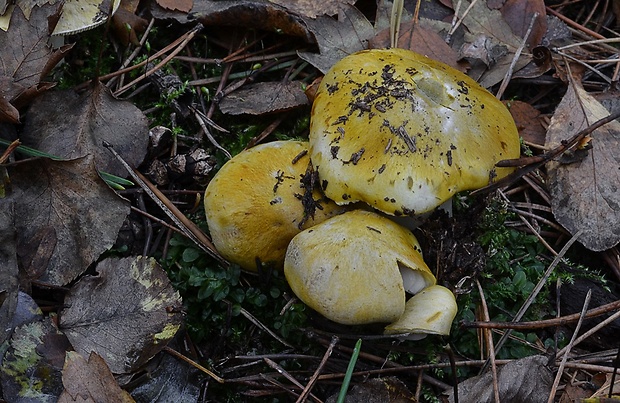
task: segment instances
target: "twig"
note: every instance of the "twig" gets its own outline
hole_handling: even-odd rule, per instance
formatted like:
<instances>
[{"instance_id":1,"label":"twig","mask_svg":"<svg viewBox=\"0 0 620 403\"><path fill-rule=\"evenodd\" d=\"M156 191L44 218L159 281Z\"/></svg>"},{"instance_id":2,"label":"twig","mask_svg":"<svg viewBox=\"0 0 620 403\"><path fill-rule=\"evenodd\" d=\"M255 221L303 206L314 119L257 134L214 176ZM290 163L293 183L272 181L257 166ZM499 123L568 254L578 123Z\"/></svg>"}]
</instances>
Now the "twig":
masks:
<instances>
[{"instance_id":1,"label":"twig","mask_svg":"<svg viewBox=\"0 0 620 403\"><path fill-rule=\"evenodd\" d=\"M225 379L221 378L211 371L204 367L187 357L173 349L167 346L162 349L172 355L193 366L211 377L219 383L226 383Z\"/></svg>"},{"instance_id":2,"label":"twig","mask_svg":"<svg viewBox=\"0 0 620 403\"><path fill-rule=\"evenodd\" d=\"M562 326L579 320L580 314L577 313L552 319L526 322L484 322L480 321L470 322L462 322L460 326L467 328L483 328L506 329L527 330L540 329L550 327ZM620 309L620 300L619 300L592 309L586 312L585 317L587 319L602 315L615 310Z\"/></svg>"},{"instance_id":3,"label":"twig","mask_svg":"<svg viewBox=\"0 0 620 403\"><path fill-rule=\"evenodd\" d=\"M243 308L241 308L240 313L249 320L255 325L267 333L278 341L285 346L291 348L295 347L285 341L276 334L273 331L263 324L249 312Z\"/></svg>"},{"instance_id":4,"label":"twig","mask_svg":"<svg viewBox=\"0 0 620 403\"><path fill-rule=\"evenodd\" d=\"M581 25L570 19L558 12L547 6L546 9L547 12L555 16L564 22L568 25L581 31L595 38L600 39L605 39L605 37Z\"/></svg>"},{"instance_id":5,"label":"twig","mask_svg":"<svg viewBox=\"0 0 620 403\"><path fill-rule=\"evenodd\" d=\"M579 320L574 331L570 341L566 348L566 349L559 367L550 392L547 403L553 403L554 401L558 386L562 376L568 357L568 355L573 346L579 330L583 322L584 316L590 301L591 295L591 289L587 292L580 316Z\"/></svg>"},{"instance_id":6,"label":"twig","mask_svg":"<svg viewBox=\"0 0 620 403\"><path fill-rule=\"evenodd\" d=\"M196 34L202 30L202 26L203 25L199 24L182 36L183 40L181 42L176 48L160 62L154 67L150 70L141 75L129 83L120 88L114 92L114 96L118 96L137 83L141 81L151 75L162 67L175 57L179 53L184 49L187 44L191 41Z\"/></svg>"},{"instance_id":7,"label":"twig","mask_svg":"<svg viewBox=\"0 0 620 403\"><path fill-rule=\"evenodd\" d=\"M303 385L282 367L272 360L268 358L264 358L265 363L282 375L291 382L302 390L304 389ZM315 402L322 403L322 401L312 393L309 393L309 397L313 399Z\"/></svg>"},{"instance_id":8,"label":"twig","mask_svg":"<svg viewBox=\"0 0 620 403\"><path fill-rule=\"evenodd\" d=\"M610 316L583 334L576 339L573 345L573 347L577 345L610 323L614 321L620 317L620 310L614 314ZM565 346L565 347L557 352L557 356L563 355L569 346Z\"/></svg>"},{"instance_id":9,"label":"twig","mask_svg":"<svg viewBox=\"0 0 620 403\"><path fill-rule=\"evenodd\" d=\"M495 360L495 350L492 335L490 329L483 329L484 335L487 347L488 359L490 362L493 387L494 399L496 403L500 403L499 388L497 374L497 368ZM480 294L482 309L483 319L488 322L490 319L487 306L486 301L482 287L476 278L476 284Z\"/></svg>"},{"instance_id":10,"label":"twig","mask_svg":"<svg viewBox=\"0 0 620 403\"><path fill-rule=\"evenodd\" d=\"M305 401L308 395L312 389L328 359L331 355L334 347L339 341L338 337L333 336L331 341L323 357L316 370L297 400L296 403L300 403Z\"/></svg>"},{"instance_id":11,"label":"twig","mask_svg":"<svg viewBox=\"0 0 620 403\"><path fill-rule=\"evenodd\" d=\"M195 244L222 264L228 267L228 262L219 254L209 238L170 201L163 193L152 184L138 171L130 166L116 151L110 143L103 141L103 146L107 148L125 168L130 175L135 181L168 216L178 227L183 233L187 237L192 240Z\"/></svg>"},{"instance_id":12,"label":"twig","mask_svg":"<svg viewBox=\"0 0 620 403\"><path fill-rule=\"evenodd\" d=\"M493 191L509 185L513 183L525 175L534 171L563 153L585 138L585 137L604 125L620 118L620 111L617 111L597 121L581 131L568 140L563 140L559 146L548 152L540 156L529 157L525 157L517 159L505 160L500 161L495 165L498 167L521 167L514 172L503 178L483 188L471 192L471 195Z\"/></svg>"},{"instance_id":13,"label":"twig","mask_svg":"<svg viewBox=\"0 0 620 403\"><path fill-rule=\"evenodd\" d=\"M531 304L545 285L549 277L555 268L559 263L573 243L575 243L584 230L579 230L564 246L549 266L534 288L513 319L513 322L519 322ZM496 352L501 349L508 338L512 330L510 328L499 340L496 346Z\"/></svg>"},{"instance_id":14,"label":"twig","mask_svg":"<svg viewBox=\"0 0 620 403\"><path fill-rule=\"evenodd\" d=\"M501 99L504 92L511 78L516 64L524 48L533 28L535 22L539 15L539 13L535 12L532 17L527 30L519 47L516 51L511 62L498 91L496 95L496 99Z\"/></svg>"}]
</instances>

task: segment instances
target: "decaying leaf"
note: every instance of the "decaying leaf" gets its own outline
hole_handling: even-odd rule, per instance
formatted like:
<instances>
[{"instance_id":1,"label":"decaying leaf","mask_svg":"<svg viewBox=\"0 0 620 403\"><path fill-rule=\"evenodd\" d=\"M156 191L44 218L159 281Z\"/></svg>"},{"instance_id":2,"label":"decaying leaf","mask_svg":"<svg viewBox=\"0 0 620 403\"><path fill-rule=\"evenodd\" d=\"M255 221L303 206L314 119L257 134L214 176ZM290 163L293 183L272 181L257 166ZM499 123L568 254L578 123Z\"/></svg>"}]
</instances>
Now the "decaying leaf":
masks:
<instances>
[{"instance_id":1,"label":"decaying leaf","mask_svg":"<svg viewBox=\"0 0 620 403\"><path fill-rule=\"evenodd\" d=\"M314 18L321 15L336 15L340 9L345 5L353 5L357 0L326 0L322 1L310 0L268 0L279 5L294 13L296 13L309 18Z\"/></svg>"},{"instance_id":2,"label":"decaying leaf","mask_svg":"<svg viewBox=\"0 0 620 403\"><path fill-rule=\"evenodd\" d=\"M577 150L557 161L548 163L548 185L552 199L552 208L555 219L572 234L584 230L578 241L592 251L601 251L611 248L620 241L620 153L620 122L614 121L591 133L591 149ZM609 115L608 111L582 88L577 82L570 86L557 108L548 128L546 147L555 147L598 120Z\"/></svg>"},{"instance_id":3,"label":"decaying leaf","mask_svg":"<svg viewBox=\"0 0 620 403\"><path fill-rule=\"evenodd\" d=\"M374 36L374 29L370 23L362 13L354 7L351 6L342 8L338 14L338 20L325 16L319 17L315 19L307 19L306 23L316 39L320 53L303 52L299 52L299 56L320 70L321 72L326 73L332 65L346 56L357 51L367 48L368 40Z\"/></svg>"},{"instance_id":4,"label":"decaying leaf","mask_svg":"<svg viewBox=\"0 0 620 403\"><path fill-rule=\"evenodd\" d=\"M50 33L55 27L52 17L58 15L62 3L57 1L54 5L47 3L33 8L29 18L26 18L20 7L15 7L10 16L10 28L5 31L0 29L0 83L0 121L15 123L19 122L19 116L14 100L21 96L23 105L32 99L25 100L24 94L37 95L38 91L33 91L61 59L67 48L53 50L48 44Z\"/></svg>"},{"instance_id":5,"label":"decaying leaf","mask_svg":"<svg viewBox=\"0 0 620 403\"><path fill-rule=\"evenodd\" d=\"M539 355L519 359L506 364L498 369L498 381L500 401L504 403L519 403L523 402L536 403L543 403L547 402L553 381L551 372L546 366L548 359ZM458 385L458 402L463 403L479 403L494 402L493 382L491 373L489 371L481 375L467 379ZM452 389L446 393L450 403L455 401Z\"/></svg>"},{"instance_id":6,"label":"decaying leaf","mask_svg":"<svg viewBox=\"0 0 620 403\"><path fill-rule=\"evenodd\" d=\"M544 146L546 131L542 124L541 115L539 111L529 104L522 101L509 101L508 106L511 114L519 131L519 135L528 143Z\"/></svg>"},{"instance_id":7,"label":"decaying leaf","mask_svg":"<svg viewBox=\"0 0 620 403\"><path fill-rule=\"evenodd\" d=\"M174 290L164 270L151 258L142 257L132 258L119 259L111 258L99 263L96 268L97 275L84 277L71 288L65 299L66 308L60 312L60 327L66 334L77 352L83 355L87 355L94 351L101 355L114 373L128 373L138 368L159 352L176 333L182 324L181 301L178 292Z\"/></svg>"},{"instance_id":8,"label":"decaying leaf","mask_svg":"<svg viewBox=\"0 0 620 403\"><path fill-rule=\"evenodd\" d=\"M105 362L98 354L91 352L88 361L78 353L73 351L68 351L62 373L62 381L64 386L64 390L59 398L58 403L90 402L111 403L127 403L134 402L133 398L125 391L121 389Z\"/></svg>"},{"instance_id":9,"label":"decaying leaf","mask_svg":"<svg viewBox=\"0 0 620 403\"><path fill-rule=\"evenodd\" d=\"M510 26L506 23L499 10L490 10L485 2L477 1L471 8L463 20L463 23L469 32L461 49L461 56L482 61L483 65L479 66L480 70L476 73L476 66L469 73L486 88L498 83L503 79L511 63L517 49L523 40L511 32ZM517 71L526 65L532 58L526 53L522 53L513 70ZM460 7L459 15L469 8L471 1L467 0L453 0L453 5L456 9L458 3ZM544 18L543 15L537 18Z\"/></svg>"},{"instance_id":10,"label":"decaying leaf","mask_svg":"<svg viewBox=\"0 0 620 403\"><path fill-rule=\"evenodd\" d=\"M4 398L11 402L19 403L34 402L55 402L62 391L61 372L62 364L58 365L57 361L45 354L46 349L53 348L52 344L58 342L50 335L59 335L58 331L52 323L51 319L46 318L39 321L31 322L16 328L9 342L9 346L0 365L0 379Z\"/></svg>"},{"instance_id":11,"label":"decaying leaf","mask_svg":"<svg viewBox=\"0 0 620 403\"><path fill-rule=\"evenodd\" d=\"M281 83L283 82L264 82L246 85L223 98L219 104L220 110L224 113L235 115L242 114L250 114L257 115L274 112L279 112L308 104L308 100L302 88L302 83L297 81Z\"/></svg>"},{"instance_id":12,"label":"decaying leaf","mask_svg":"<svg viewBox=\"0 0 620 403\"><path fill-rule=\"evenodd\" d=\"M141 110L131 103L115 99L104 85L98 83L92 88L80 96L71 90L48 92L36 100L32 105L21 138L23 144L64 159L81 158L88 154L94 155L96 165L99 170L123 177L127 175L125 168L103 147L102 142L107 140L115 149L132 166L137 167L145 157L148 143L148 122Z\"/></svg>"},{"instance_id":13,"label":"decaying leaf","mask_svg":"<svg viewBox=\"0 0 620 403\"><path fill-rule=\"evenodd\" d=\"M120 198L102 182L95 169L92 156L87 157L70 161L56 161L41 159L18 165L9 169L13 187L10 199L15 201L15 226L17 233L17 251L19 262L29 278L60 286L68 283L86 270L102 253L113 245L122 224L129 211L128 203Z\"/></svg>"}]
</instances>

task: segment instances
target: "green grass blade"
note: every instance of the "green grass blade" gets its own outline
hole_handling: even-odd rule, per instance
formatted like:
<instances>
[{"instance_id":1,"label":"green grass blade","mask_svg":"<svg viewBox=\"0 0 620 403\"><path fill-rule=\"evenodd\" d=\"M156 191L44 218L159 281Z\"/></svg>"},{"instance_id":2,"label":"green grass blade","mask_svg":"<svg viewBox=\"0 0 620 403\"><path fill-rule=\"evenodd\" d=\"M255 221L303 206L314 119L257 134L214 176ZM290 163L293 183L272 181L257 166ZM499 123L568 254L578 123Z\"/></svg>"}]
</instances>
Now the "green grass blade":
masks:
<instances>
[{"instance_id":1,"label":"green grass blade","mask_svg":"<svg viewBox=\"0 0 620 403\"><path fill-rule=\"evenodd\" d=\"M353 351L351 358L349 362L347 370L338 396L337 403L344 403L354 368L358 358L361 348L362 340L358 339Z\"/></svg>"}]
</instances>

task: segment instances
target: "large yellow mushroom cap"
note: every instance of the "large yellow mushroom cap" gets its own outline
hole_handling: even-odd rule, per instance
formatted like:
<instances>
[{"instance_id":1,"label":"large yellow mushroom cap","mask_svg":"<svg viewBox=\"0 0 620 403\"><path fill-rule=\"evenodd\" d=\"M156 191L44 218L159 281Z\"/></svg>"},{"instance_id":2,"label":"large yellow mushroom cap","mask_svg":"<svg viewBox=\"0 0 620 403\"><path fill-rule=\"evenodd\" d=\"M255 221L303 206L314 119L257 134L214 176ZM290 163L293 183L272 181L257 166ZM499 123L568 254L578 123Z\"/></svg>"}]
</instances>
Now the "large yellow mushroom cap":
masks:
<instances>
[{"instance_id":1,"label":"large yellow mushroom cap","mask_svg":"<svg viewBox=\"0 0 620 403\"><path fill-rule=\"evenodd\" d=\"M321 222L327 218L342 212L344 209L327 200L315 189L309 189L312 185L311 172L306 172L309 166L308 143L297 141L275 141L241 152L223 166L213 178L206 189L204 202L208 227L214 244L219 253L229 261L238 264L246 270L257 271L258 263L270 264L277 269L282 268L287 245L292 238L303 229ZM302 176L306 183L302 186Z\"/></svg>"},{"instance_id":2,"label":"large yellow mushroom cap","mask_svg":"<svg viewBox=\"0 0 620 403\"><path fill-rule=\"evenodd\" d=\"M365 324L379 322L392 322L403 314L405 307L405 290L415 293L435 283L435 278L423 261L418 242L412 233L389 219L372 212L356 210L331 218L316 226L303 231L294 237L287 250L284 266L285 276L294 293L306 304L330 320L343 324Z\"/></svg>"},{"instance_id":3,"label":"large yellow mushroom cap","mask_svg":"<svg viewBox=\"0 0 620 403\"><path fill-rule=\"evenodd\" d=\"M384 212L395 215L414 215L432 210L460 191L484 187L492 180L506 176L511 170L507 168L494 168L498 160L518 158L520 153L519 135L510 113L502 103L468 76L444 64L404 49L374 49L359 52L346 57L334 65L322 80L313 105L310 133L311 159L326 185L325 194L339 204L362 201Z\"/></svg>"}]
</instances>

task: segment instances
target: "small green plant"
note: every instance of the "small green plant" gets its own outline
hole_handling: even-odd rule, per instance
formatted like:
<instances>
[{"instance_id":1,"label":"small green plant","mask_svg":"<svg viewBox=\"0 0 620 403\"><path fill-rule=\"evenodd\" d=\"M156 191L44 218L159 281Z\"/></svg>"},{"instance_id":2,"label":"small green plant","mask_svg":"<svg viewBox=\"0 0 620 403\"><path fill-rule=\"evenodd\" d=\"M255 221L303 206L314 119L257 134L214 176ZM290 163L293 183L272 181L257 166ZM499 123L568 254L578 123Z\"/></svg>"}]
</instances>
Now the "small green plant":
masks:
<instances>
[{"instance_id":1,"label":"small green plant","mask_svg":"<svg viewBox=\"0 0 620 403\"><path fill-rule=\"evenodd\" d=\"M295 338L302 336L294 330L304 326L306 321L305 305L298 303L292 303L282 312L287 301L282 294L290 292L287 284L281 273L274 271L268 275L258 276L243 273L236 264L228 268L223 268L184 238L180 237L173 237L170 242L169 252L164 264L174 285L182 295L187 315L187 327L194 340L198 342L219 337L225 337L228 344L235 345L248 343L247 333L253 324L241 314L243 308L282 337L296 343ZM276 343L275 339L271 339L266 343Z\"/></svg>"}]
</instances>

